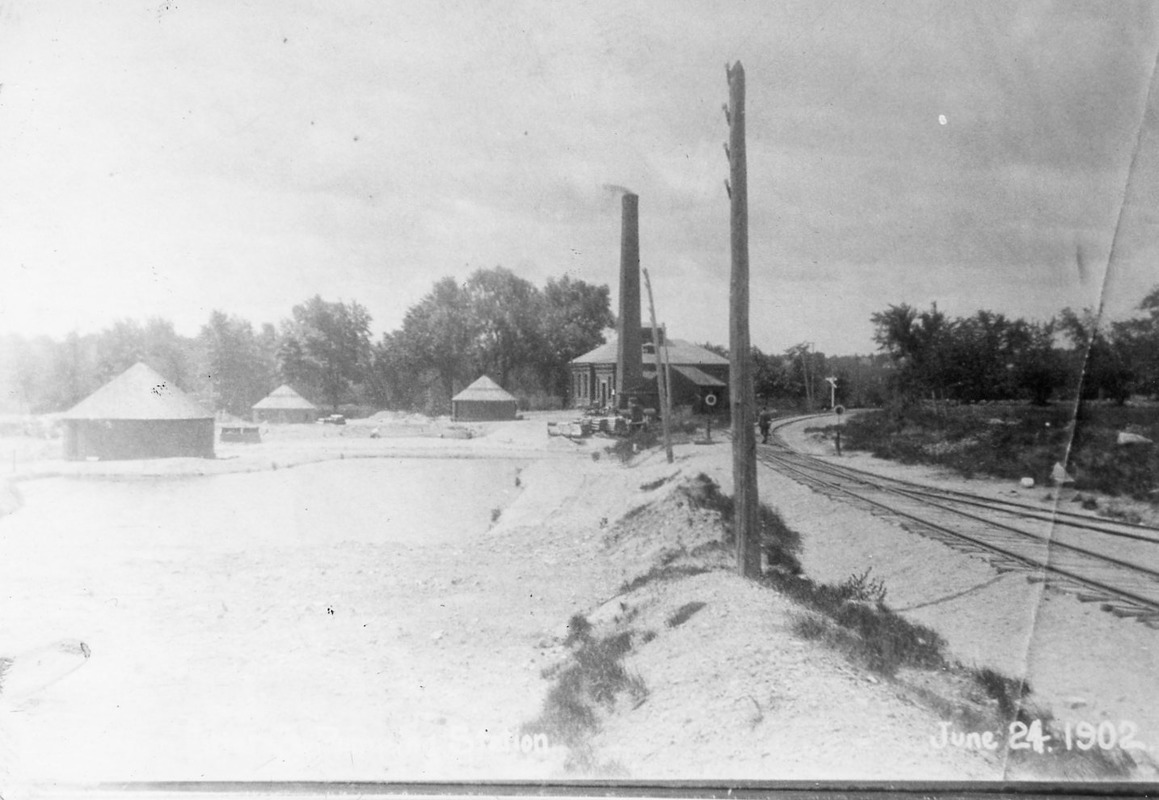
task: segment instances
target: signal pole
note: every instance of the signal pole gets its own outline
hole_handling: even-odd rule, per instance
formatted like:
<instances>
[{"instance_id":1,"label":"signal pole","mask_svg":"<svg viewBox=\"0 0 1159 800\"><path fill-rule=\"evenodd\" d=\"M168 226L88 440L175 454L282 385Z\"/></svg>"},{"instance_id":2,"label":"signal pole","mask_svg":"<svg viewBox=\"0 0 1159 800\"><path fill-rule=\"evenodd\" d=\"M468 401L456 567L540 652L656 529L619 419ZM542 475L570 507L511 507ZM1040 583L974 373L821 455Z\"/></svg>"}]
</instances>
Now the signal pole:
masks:
<instances>
[{"instance_id":1,"label":"signal pole","mask_svg":"<svg viewBox=\"0 0 1159 800\"><path fill-rule=\"evenodd\" d=\"M667 379L667 365L661 357L660 333L656 321L653 293L649 275L645 267L643 274L648 295L654 353L656 369L656 379L662 417L662 429L667 461L670 464L674 462L674 455L672 447L670 429L670 389ZM667 351L667 341L665 337L664 348Z\"/></svg>"},{"instance_id":2,"label":"signal pole","mask_svg":"<svg viewBox=\"0 0 1159 800\"><path fill-rule=\"evenodd\" d=\"M730 165L729 180L726 184L731 203L730 219L731 239L730 322L730 396L732 438L737 571L742 577L755 578L760 577L761 561L758 491L756 469L755 416L755 399L750 365L751 355L749 320L749 279L747 215L747 170L745 146L745 90L743 66L739 61L726 69L729 87L729 103L724 110L730 130L729 141L725 148Z\"/></svg>"}]
</instances>

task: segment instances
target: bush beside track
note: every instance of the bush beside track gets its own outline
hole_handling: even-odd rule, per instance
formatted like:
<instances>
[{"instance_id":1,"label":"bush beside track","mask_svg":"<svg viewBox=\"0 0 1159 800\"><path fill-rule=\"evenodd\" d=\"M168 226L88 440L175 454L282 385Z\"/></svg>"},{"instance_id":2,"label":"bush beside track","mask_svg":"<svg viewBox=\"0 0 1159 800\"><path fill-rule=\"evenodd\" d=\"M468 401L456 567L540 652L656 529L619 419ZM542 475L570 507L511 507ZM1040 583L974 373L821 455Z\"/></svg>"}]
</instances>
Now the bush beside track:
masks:
<instances>
[{"instance_id":1,"label":"bush beside track","mask_svg":"<svg viewBox=\"0 0 1159 800\"><path fill-rule=\"evenodd\" d=\"M1075 488L1159 503L1159 444L1117 445L1118 433L1125 431L1159 442L1159 405L1122 406L1085 403L1076 416L1073 406L1036 407L1020 405L953 406L940 408L914 407L902 411L892 410L869 411L852 417L843 426L843 444L846 448L867 451L876 456L909 464L927 464L950 468L968 477L979 475L1016 479L1028 476L1047 484L1055 463L1065 463L1075 481ZM833 426L816 428L832 434Z\"/></svg>"}]
</instances>

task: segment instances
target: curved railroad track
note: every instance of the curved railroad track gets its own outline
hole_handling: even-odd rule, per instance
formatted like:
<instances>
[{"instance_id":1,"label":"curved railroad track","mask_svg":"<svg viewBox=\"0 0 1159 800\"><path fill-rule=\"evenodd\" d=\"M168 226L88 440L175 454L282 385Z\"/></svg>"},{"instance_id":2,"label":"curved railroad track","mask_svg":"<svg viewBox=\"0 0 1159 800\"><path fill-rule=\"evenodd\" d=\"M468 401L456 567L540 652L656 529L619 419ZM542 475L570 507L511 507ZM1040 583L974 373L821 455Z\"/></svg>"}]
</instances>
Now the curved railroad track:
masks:
<instances>
[{"instance_id":1,"label":"curved railroad track","mask_svg":"<svg viewBox=\"0 0 1159 800\"><path fill-rule=\"evenodd\" d=\"M1025 571L1031 578L1071 592L1084 602L1098 602L1101 609L1120 617L1130 617L1159 630L1159 528L1101 519L1060 509L951 490L888 477L837 464L791 449L776 431L802 417L778 421L770 444L757 446L758 461L822 493L899 521L906 528L964 550L985 554L996 571Z\"/></svg>"}]
</instances>

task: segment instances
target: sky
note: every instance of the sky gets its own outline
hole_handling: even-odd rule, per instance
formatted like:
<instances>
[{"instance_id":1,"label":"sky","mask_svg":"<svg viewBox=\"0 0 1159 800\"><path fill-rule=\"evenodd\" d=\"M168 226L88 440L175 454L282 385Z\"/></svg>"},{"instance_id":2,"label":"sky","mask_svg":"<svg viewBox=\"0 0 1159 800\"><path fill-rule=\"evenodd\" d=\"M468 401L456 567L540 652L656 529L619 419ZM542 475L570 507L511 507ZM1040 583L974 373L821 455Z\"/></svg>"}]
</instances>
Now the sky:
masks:
<instances>
[{"instance_id":1,"label":"sky","mask_svg":"<svg viewBox=\"0 0 1159 800\"><path fill-rule=\"evenodd\" d=\"M56 336L99 331L119 319L161 316L193 336L216 308L259 323L280 321L305 299L356 300L371 312L374 337L396 328L437 279L501 265L540 286L559 275L610 286L617 297L621 201L609 185L625 186L640 196L641 263L651 274L658 316L676 338L727 344L730 261L725 65L740 60L746 73L752 343L772 353L805 341L832 355L874 351L870 314L902 302L964 316L983 309L1043 320L1064 308L1102 307L1109 320L1126 317L1159 278L1159 91L1151 92L1159 43L1159 2L934 1L722 2L429 2L273 0L0 0L0 332Z\"/></svg>"}]
</instances>

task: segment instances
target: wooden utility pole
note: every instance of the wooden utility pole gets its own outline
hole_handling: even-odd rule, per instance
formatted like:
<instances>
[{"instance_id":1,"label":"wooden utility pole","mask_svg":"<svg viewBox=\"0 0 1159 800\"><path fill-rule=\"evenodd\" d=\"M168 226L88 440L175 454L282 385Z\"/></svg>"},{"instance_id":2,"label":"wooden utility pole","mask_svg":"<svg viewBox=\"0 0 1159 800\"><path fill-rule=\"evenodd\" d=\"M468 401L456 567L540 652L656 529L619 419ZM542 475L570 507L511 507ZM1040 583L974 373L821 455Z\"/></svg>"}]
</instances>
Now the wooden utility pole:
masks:
<instances>
[{"instance_id":1,"label":"wooden utility pole","mask_svg":"<svg viewBox=\"0 0 1159 800\"><path fill-rule=\"evenodd\" d=\"M670 409L665 365L662 360L652 289L648 272L645 267L643 274L649 301L650 316L656 369L656 379L660 401L660 412L662 416L662 427L664 444L668 463L674 463L674 456L672 448L670 432Z\"/></svg>"},{"instance_id":2,"label":"wooden utility pole","mask_svg":"<svg viewBox=\"0 0 1159 800\"><path fill-rule=\"evenodd\" d=\"M726 69L729 87L729 103L725 110L730 132L726 153L730 162L729 193L731 204L730 359L730 395L735 514L736 556L738 573L744 577L759 578L761 567L759 504L756 469L755 402L750 364L751 349L749 323L749 277L747 215L747 173L745 143L745 91L743 67L739 61Z\"/></svg>"}]
</instances>

